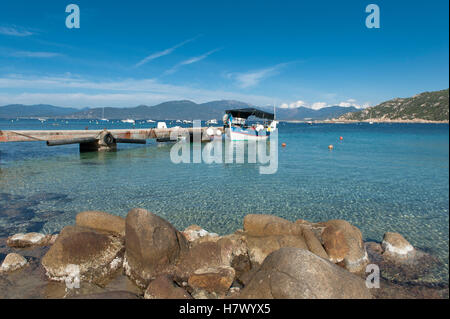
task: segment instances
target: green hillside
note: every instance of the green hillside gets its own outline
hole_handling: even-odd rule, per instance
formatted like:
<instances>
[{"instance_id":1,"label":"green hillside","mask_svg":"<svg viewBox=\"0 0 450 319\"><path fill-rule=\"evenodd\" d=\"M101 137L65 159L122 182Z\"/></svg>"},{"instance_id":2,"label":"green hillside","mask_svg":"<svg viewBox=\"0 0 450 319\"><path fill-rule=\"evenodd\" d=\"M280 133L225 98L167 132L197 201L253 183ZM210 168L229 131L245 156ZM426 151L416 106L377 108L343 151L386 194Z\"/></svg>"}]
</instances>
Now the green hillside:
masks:
<instances>
[{"instance_id":1,"label":"green hillside","mask_svg":"<svg viewBox=\"0 0 450 319\"><path fill-rule=\"evenodd\" d=\"M441 121L449 121L449 89L439 91L425 92L409 98L396 98L382 103L376 106L368 108L358 112L348 113L339 118L341 120L351 120L362 121L370 119L377 120L418 120Z\"/></svg>"}]
</instances>

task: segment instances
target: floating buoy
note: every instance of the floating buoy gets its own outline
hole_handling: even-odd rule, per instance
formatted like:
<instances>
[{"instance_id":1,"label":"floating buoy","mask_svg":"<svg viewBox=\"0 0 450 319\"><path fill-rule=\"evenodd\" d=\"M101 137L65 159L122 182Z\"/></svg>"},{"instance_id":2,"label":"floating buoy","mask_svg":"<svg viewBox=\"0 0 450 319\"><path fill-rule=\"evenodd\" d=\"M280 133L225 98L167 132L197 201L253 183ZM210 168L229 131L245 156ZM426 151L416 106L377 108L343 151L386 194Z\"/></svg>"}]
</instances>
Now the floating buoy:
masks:
<instances>
[{"instance_id":1,"label":"floating buoy","mask_svg":"<svg viewBox=\"0 0 450 319\"><path fill-rule=\"evenodd\" d=\"M343 137L341 135L339 139L342 140L343 140Z\"/></svg>"},{"instance_id":2,"label":"floating buoy","mask_svg":"<svg viewBox=\"0 0 450 319\"><path fill-rule=\"evenodd\" d=\"M282 143L281 147L282 145L282 147L286 147L286 143Z\"/></svg>"},{"instance_id":3,"label":"floating buoy","mask_svg":"<svg viewBox=\"0 0 450 319\"><path fill-rule=\"evenodd\" d=\"M328 148L330 150L332 150L334 148L333 145L329 145Z\"/></svg>"}]
</instances>

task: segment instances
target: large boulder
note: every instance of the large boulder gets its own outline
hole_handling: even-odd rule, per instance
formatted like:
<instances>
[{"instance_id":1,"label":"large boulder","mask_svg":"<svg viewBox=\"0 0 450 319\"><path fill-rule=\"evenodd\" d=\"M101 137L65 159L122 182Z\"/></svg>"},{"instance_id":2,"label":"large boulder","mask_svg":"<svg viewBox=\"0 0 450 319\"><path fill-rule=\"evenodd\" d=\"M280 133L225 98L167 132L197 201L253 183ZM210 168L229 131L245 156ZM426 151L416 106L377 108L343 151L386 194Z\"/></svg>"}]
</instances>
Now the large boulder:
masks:
<instances>
[{"instance_id":1,"label":"large boulder","mask_svg":"<svg viewBox=\"0 0 450 319\"><path fill-rule=\"evenodd\" d=\"M105 212L97 211L86 211L79 213L76 217L76 225L84 227L88 227L94 229L107 232L121 236L125 236L125 219L122 217L109 214Z\"/></svg>"},{"instance_id":2,"label":"large boulder","mask_svg":"<svg viewBox=\"0 0 450 319\"><path fill-rule=\"evenodd\" d=\"M414 248L401 234L392 232L385 232L382 243L382 247L384 251L384 254L399 258L406 258L414 256L415 250Z\"/></svg>"},{"instance_id":3,"label":"large boulder","mask_svg":"<svg viewBox=\"0 0 450 319\"><path fill-rule=\"evenodd\" d=\"M177 282L187 281L191 274L196 270L200 268L207 267L216 267L224 265L227 261L223 259L222 249L220 245L216 242L202 242L193 246L180 257L178 261L176 266L175 275Z\"/></svg>"},{"instance_id":4,"label":"large boulder","mask_svg":"<svg viewBox=\"0 0 450 319\"><path fill-rule=\"evenodd\" d=\"M195 290L200 289L205 290L210 293L215 293L224 295L230 288L234 280L235 276L235 272L233 268L224 266L222 267L209 267L197 269L189 278L188 282L189 286Z\"/></svg>"},{"instance_id":5,"label":"large boulder","mask_svg":"<svg viewBox=\"0 0 450 319\"><path fill-rule=\"evenodd\" d=\"M346 239L341 229L336 228L331 225L326 227L321 235L324 247L330 259L333 263L337 263L342 262L347 255L349 251L349 247L347 244Z\"/></svg>"},{"instance_id":6,"label":"large boulder","mask_svg":"<svg viewBox=\"0 0 450 319\"><path fill-rule=\"evenodd\" d=\"M179 232L168 222L162 218L144 209L132 209L128 214L126 218L125 242L126 248L124 267L126 274L139 286L143 288L147 287L151 279L155 278L158 274L170 273L177 262L180 256L188 250L188 243L184 236Z\"/></svg>"},{"instance_id":7,"label":"large boulder","mask_svg":"<svg viewBox=\"0 0 450 319\"><path fill-rule=\"evenodd\" d=\"M322 235L322 240L329 256L342 264L345 268L351 272L359 272L364 271L368 261L368 256L365 248L361 231L356 227L344 220L330 220L324 223L326 227ZM326 236L324 241L323 237L324 233ZM329 243L334 243L330 247ZM344 254L347 249L348 246L348 251ZM341 262L342 255L343 257Z\"/></svg>"},{"instance_id":8,"label":"large boulder","mask_svg":"<svg viewBox=\"0 0 450 319\"><path fill-rule=\"evenodd\" d=\"M195 241L191 248L178 260L175 275L177 282L187 281L190 276L197 270L201 268L225 267L229 266L233 267L237 273L246 272L250 267L250 262L247 250L247 245L245 236L238 234L232 234L213 241Z\"/></svg>"},{"instance_id":9,"label":"large boulder","mask_svg":"<svg viewBox=\"0 0 450 319\"><path fill-rule=\"evenodd\" d=\"M42 264L51 280L64 281L79 276L78 280L96 283L101 283L115 273L122 265L124 249L123 240L114 236L96 231L92 229L78 226L66 226L62 230L57 239L42 259Z\"/></svg>"},{"instance_id":10,"label":"large boulder","mask_svg":"<svg viewBox=\"0 0 450 319\"><path fill-rule=\"evenodd\" d=\"M9 253L5 258L3 262L0 267L0 273L3 272L11 272L19 269L23 267L28 263L26 259L22 256L16 253Z\"/></svg>"},{"instance_id":11,"label":"large boulder","mask_svg":"<svg viewBox=\"0 0 450 319\"><path fill-rule=\"evenodd\" d=\"M350 299L373 298L366 286L364 280L334 264L312 253L307 250L295 248L282 248L269 255L247 285L241 292L238 298L251 299Z\"/></svg>"},{"instance_id":12,"label":"large boulder","mask_svg":"<svg viewBox=\"0 0 450 319\"><path fill-rule=\"evenodd\" d=\"M301 230L296 224L282 218L273 215L257 214L249 214L244 217L244 230L248 235L253 236L261 236L284 235L301 235Z\"/></svg>"},{"instance_id":13,"label":"large boulder","mask_svg":"<svg viewBox=\"0 0 450 319\"><path fill-rule=\"evenodd\" d=\"M320 257L324 258L325 259L329 259L329 257L327 253L322 245L320 241L316 236L313 231L306 227L302 227L302 234L305 241L307 245L309 250Z\"/></svg>"},{"instance_id":14,"label":"large boulder","mask_svg":"<svg viewBox=\"0 0 450 319\"><path fill-rule=\"evenodd\" d=\"M169 275L160 275L151 281L145 292L144 297L146 299L193 299L186 290L176 285L176 284Z\"/></svg>"},{"instance_id":15,"label":"large boulder","mask_svg":"<svg viewBox=\"0 0 450 319\"><path fill-rule=\"evenodd\" d=\"M281 248L286 247L291 247L304 249L308 250L308 247L303 237L302 236L286 235L275 235L271 236L261 237L247 236L248 254L253 268L262 264L265 258L271 253Z\"/></svg>"}]
</instances>

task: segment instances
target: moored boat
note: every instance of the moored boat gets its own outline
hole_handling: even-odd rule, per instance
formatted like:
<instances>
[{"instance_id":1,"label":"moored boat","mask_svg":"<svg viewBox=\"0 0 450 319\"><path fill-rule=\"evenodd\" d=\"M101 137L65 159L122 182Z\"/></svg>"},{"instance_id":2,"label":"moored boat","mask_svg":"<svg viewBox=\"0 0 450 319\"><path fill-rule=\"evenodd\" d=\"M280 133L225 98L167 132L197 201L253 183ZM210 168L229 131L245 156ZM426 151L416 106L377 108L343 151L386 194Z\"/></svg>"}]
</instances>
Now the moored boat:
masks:
<instances>
[{"instance_id":1,"label":"moored boat","mask_svg":"<svg viewBox=\"0 0 450 319\"><path fill-rule=\"evenodd\" d=\"M245 108L243 109L226 110L223 120L227 138L233 141L238 141L251 140L249 141L263 140L267 139L273 131L274 132L277 128L277 121L275 121L274 114L253 108ZM264 124L258 124L248 125L247 119L252 116L265 120Z\"/></svg>"}]
</instances>

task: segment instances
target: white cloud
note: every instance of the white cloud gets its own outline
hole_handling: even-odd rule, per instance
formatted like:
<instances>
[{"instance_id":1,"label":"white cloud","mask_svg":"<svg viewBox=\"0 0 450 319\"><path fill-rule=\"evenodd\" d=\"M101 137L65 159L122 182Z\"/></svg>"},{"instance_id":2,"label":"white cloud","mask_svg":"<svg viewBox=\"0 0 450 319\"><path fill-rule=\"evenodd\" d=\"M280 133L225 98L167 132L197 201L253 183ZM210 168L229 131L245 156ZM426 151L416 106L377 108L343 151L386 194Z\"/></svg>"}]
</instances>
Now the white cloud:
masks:
<instances>
[{"instance_id":1,"label":"white cloud","mask_svg":"<svg viewBox=\"0 0 450 319\"><path fill-rule=\"evenodd\" d=\"M195 40L198 36L197 37L186 40L172 47L159 52L154 53L146 57L136 64L135 67L138 67L143 65L153 60L170 54L178 48L179 48L184 45Z\"/></svg>"},{"instance_id":2,"label":"white cloud","mask_svg":"<svg viewBox=\"0 0 450 319\"><path fill-rule=\"evenodd\" d=\"M280 108L295 108L307 106L306 102L299 100L297 101L289 104L285 103L284 103L280 105Z\"/></svg>"},{"instance_id":3,"label":"white cloud","mask_svg":"<svg viewBox=\"0 0 450 319\"><path fill-rule=\"evenodd\" d=\"M271 67L259 70L246 72L247 73L229 73L228 76L230 78L234 78L237 82L239 87L243 88L247 88L256 86L263 80L274 75L278 74L279 70L283 67L289 63L282 63Z\"/></svg>"},{"instance_id":4,"label":"white cloud","mask_svg":"<svg viewBox=\"0 0 450 319\"><path fill-rule=\"evenodd\" d=\"M33 33L29 31L22 28L16 27L17 26L14 26L10 27L0 27L0 34L11 36L13 36L24 37L33 35Z\"/></svg>"},{"instance_id":5,"label":"white cloud","mask_svg":"<svg viewBox=\"0 0 450 319\"><path fill-rule=\"evenodd\" d=\"M311 109L316 110L329 106L326 102L316 102L310 105L310 107Z\"/></svg>"},{"instance_id":6,"label":"white cloud","mask_svg":"<svg viewBox=\"0 0 450 319\"><path fill-rule=\"evenodd\" d=\"M0 105L11 104L50 104L62 106L81 107L91 106L95 107L107 106L124 107L142 104L153 105L164 101L188 99L200 103L215 100L225 99L230 100L238 100L258 105L267 105L273 103L273 97L217 90L210 90L194 88L187 86L179 86L162 83L155 79L122 79L111 81L90 80L79 77L64 76L44 77L13 75L0 77Z\"/></svg>"},{"instance_id":7,"label":"white cloud","mask_svg":"<svg viewBox=\"0 0 450 319\"><path fill-rule=\"evenodd\" d=\"M304 107L310 108L314 110L318 110L325 107L335 106L348 107L365 108L369 106L368 102L362 105L358 104L357 104L355 99L348 99L348 100L338 103L316 102L309 104L305 102L300 100L292 103L284 103L280 105L280 108L294 108L303 106Z\"/></svg>"},{"instance_id":8,"label":"white cloud","mask_svg":"<svg viewBox=\"0 0 450 319\"><path fill-rule=\"evenodd\" d=\"M192 64L200 61L206 58L210 55L220 50L221 49L214 49L202 55L190 58L181 62L177 64L173 67L165 72L164 74L172 74L176 72L181 66Z\"/></svg>"}]
</instances>

